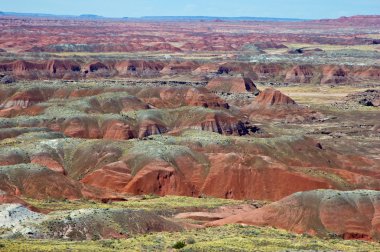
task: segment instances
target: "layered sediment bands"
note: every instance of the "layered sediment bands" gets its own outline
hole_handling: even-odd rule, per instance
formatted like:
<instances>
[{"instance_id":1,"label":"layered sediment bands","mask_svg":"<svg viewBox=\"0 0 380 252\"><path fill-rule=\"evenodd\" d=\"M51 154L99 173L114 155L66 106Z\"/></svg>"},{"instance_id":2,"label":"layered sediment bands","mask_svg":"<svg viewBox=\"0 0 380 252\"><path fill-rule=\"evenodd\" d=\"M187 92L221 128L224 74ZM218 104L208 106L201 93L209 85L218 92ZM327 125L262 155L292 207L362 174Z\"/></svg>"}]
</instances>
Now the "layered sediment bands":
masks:
<instances>
[{"instance_id":1,"label":"layered sediment bands","mask_svg":"<svg viewBox=\"0 0 380 252\"><path fill-rule=\"evenodd\" d=\"M290 194L299 191L323 188L338 188L343 189L348 186L352 188L380 188L380 184L378 180L365 175L367 171L359 169L350 158L324 152L316 147L316 143L308 138L289 143L280 142L268 149L256 144L245 146L236 142L234 147L221 147L212 145L202 148L198 147L194 149L175 145L163 146L153 142L145 148L140 149L136 146L130 154L121 159L128 166L118 170L129 182L122 190L119 182L115 179L118 190L140 194L153 193L161 195L172 194L195 196L204 194L216 197L239 199L245 199L249 198L277 200ZM334 168L344 172L347 167L351 167L354 176L363 178L359 184L355 184L352 180L345 182L345 176L340 177ZM295 153L311 153L307 151L312 151L314 156L307 159L302 155ZM279 153L279 149L286 150L286 154L279 156L272 153ZM326 172L332 175L319 176ZM99 170L99 175L103 173L103 168ZM157 154L149 154L154 150ZM361 165L368 166L364 161ZM91 181L97 181L93 177ZM348 158L351 163L347 163Z\"/></svg>"},{"instance_id":2,"label":"layered sediment bands","mask_svg":"<svg viewBox=\"0 0 380 252\"><path fill-rule=\"evenodd\" d=\"M142 77L146 76L146 77L158 75L160 71L164 68L165 64L164 62L153 62L141 60L132 60L128 61L124 61L118 62L115 65L115 69L120 75L125 76L142 76Z\"/></svg>"},{"instance_id":3,"label":"layered sediment bands","mask_svg":"<svg viewBox=\"0 0 380 252\"><path fill-rule=\"evenodd\" d=\"M207 84L206 88L210 90L218 92L233 93L244 93L248 92L253 93L257 93L259 92L256 86L250 78L242 77L218 77L213 79Z\"/></svg>"},{"instance_id":4,"label":"layered sediment bands","mask_svg":"<svg viewBox=\"0 0 380 252\"><path fill-rule=\"evenodd\" d=\"M199 64L195 62L189 61L185 61L181 62L173 61L174 62L170 62L164 66L164 67L160 72L161 74L166 75L175 75L187 73L191 73L193 71L198 68Z\"/></svg>"},{"instance_id":5,"label":"layered sediment bands","mask_svg":"<svg viewBox=\"0 0 380 252\"><path fill-rule=\"evenodd\" d=\"M53 171L42 166L29 164L20 164L12 166L0 166L0 189L10 195L18 196L20 195L40 199L52 198L53 199L78 199L86 197L93 198L97 198L102 195L108 195L105 193L100 193L92 190L75 180L69 178L61 173Z\"/></svg>"},{"instance_id":6,"label":"layered sediment bands","mask_svg":"<svg viewBox=\"0 0 380 252\"><path fill-rule=\"evenodd\" d=\"M89 106L84 110L87 113L92 114L96 113L105 114L110 114L112 113L117 114L123 112L138 110L148 109L151 107L139 99L126 93L120 93L114 93L106 95L99 97L94 97L89 99L88 102ZM77 109L81 109L80 107Z\"/></svg>"},{"instance_id":7,"label":"layered sediment bands","mask_svg":"<svg viewBox=\"0 0 380 252\"><path fill-rule=\"evenodd\" d=\"M36 104L41 102L46 101L52 96L55 90L51 88L33 88L23 91L21 90L14 93L13 94L10 92L8 97L0 104L0 109L4 109L17 108L24 109L32 106Z\"/></svg>"},{"instance_id":8,"label":"layered sediment bands","mask_svg":"<svg viewBox=\"0 0 380 252\"><path fill-rule=\"evenodd\" d=\"M84 177L81 181L82 182L89 185L100 188L106 188L111 189L117 192L122 192L129 183L133 178L131 169L128 166L125 161L119 161L112 163L108 164L101 168L87 174Z\"/></svg>"},{"instance_id":9,"label":"layered sediment bands","mask_svg":"<svg viewBox=\"0 0 380 252\"><path fill-rule=\"evenodd\" d=\"M299 192L279 201L249 212L231 216L224 219L209 223L209 225L221 225L233 223L242 223L252 225L267 226L271 226L288 230L299 233L306 233L326 236L332 233L340 236L345 239L351 239L380 240L379 220L380 202L380 193L377 191L367 191L363 190L351 191L319 190L315 191Z\"/></svg>"},{"instance_id":10,"label":"layered sediment bands","mask_svg":"<svg viewBox=\"0 0 380 252\"><path fill-rule=\"evenodd\" d=\"M291 106L298 106L294 100L289 97L285 95L279 91L272 88L268 88L263 91L256 97L254 101L254 105L260 107L272 107Z\"/></svg>"},{"instance_id":11,"label":"layered sediment bands","mask_svg":"<svg viewBox=\"0 0 380 252\"><path fill-rule=\"evenodd\" d=\"M252 66L253 72L255 72L257 75L259 80L271 80L277 78L281 78L281 73L285 72L284 71L284 65L279 65L275 64L271 63L273 64L256 64Z\"/></svg>"},{"instance_id":12,"label":"layered sediment bands","mask_svg":"<svg viewBox=\"0 0 380 252\"><path fill-rule=\"evenodd\" d=\"M215 197L238 199L253 199L278 200L295 192L322 188L347 189L366 188L380 190L379 174L376 168L378 163L364 158L342 155L330 150L326 151L315 141L309 138L282 137L270 139L257 139L253 141L247 138L232 138L217 134L194 130L182 132L175 137L170 136L154 137L141 141L120 141L73 139L68 138L44 140L37 144L21 144L16 148L2 147L0 158L2 183L0 189L11 195L23 195L40 198L65 198L74 199L83 197L94 198L102 198L113 197L111 193L155 194L162 195L172 194L190 196L208 195ZM108 193L102 193L93 189L95 187ZM213 131L219 130L217 125Z\"/></svg>"},{"instance_id":13,"label":"layered sediment bands","mask_svg":"<svg viewBox=\"0 0 380 252\"><path fill-rule=\"evenodd\" d=\"M333 65L329 64L323 65L313 65L269 63L206 63L202 64L194 61L160 61L136 60L120 61L101 60L90 62L83 62L67 60L32 61L19 60L12 62L6 62L0 63L0 73L4 75L13 75L17 80L30 79L44 79L48 78L55 79L74 79L108 77L154 77L170 75L196 75L202 77L230 74L242 74L247 78L263 81L282 81L296 83L326 83L339 84L376 81L380 81L380 68L376 66L367 66Z\"/></svg>"},{"instance_id":14,"label":"layered sediment bands","mask_svg":"<svg viewBox=\"0 0 380 252\"><path fill-rule=\"evenodd\" d=\"M16 204L21 205L27 208L32 211L37 212L41 211L40 210L14 195L10 195L5 192L0 190L0 205L11 204Z\"/></svg>"},{"instance_id":15,"label":"layered sediment bands","mask_svg":"<svg viewBox=\"0 0 380 252\"><path fill-rule=\"evenodd\" d=\"M73 72L77 72L81 71L81 67L80 64L77 63L72 61L64 60L50 60L49 62L48 60L46 67L49 72L53 74L62 73Z\"/></svg>"},{"instance_id":16,"label":"layered sediment bands","mask_svg":"<svg viewBox=\"0 0 380 252\"><path fill-rule=\"evenodd\" d=\"M108 71L109 69L109 67L105 64L101 62L97 61L96 62L92 62L85 65L84 64L83 71L83 72L87 74L99 71Z\"/></svg>"},{"instance_id":17,"label":"layered sediment bands","mask_svg":"<svg viewBox=\"0 0 380 252\"><path fill-rule=\"evenodd\" d=\"M192 106L173 109L153 109L133 111L127 112L123 115L82 114L77 116L67 115L69 116L55 117L41 115L36 117L31 120L17 117L2 121L1 128L17 127L32 128L47 128L56 132L61 132L68 137L92 139L120 139L143 138L151 135L162 134L172 131L180 131L188 129L195 129L213 132L228 135L245 135L249 133L249 125L245 124L236 116L231 113L227 110L217 110L201 107L190 107Z\"/></svg>"},{"instance_id":18,"label":"layered sediment bands","mask_svg":"<svg viewBox=\"0 0 380 252\"><path fill-rule=\"evenodd\" d=\"M347 190L359 188L380 189L379 175L375 163L362 158L340 155L332 151L326 151L318 147L318 143L309 138L289 139L285 137L251 142L247 140L234 140L215 134L212 141L204 141L202 135L190 140L186 137L180 137L177 144L175 137L166 137L164 142L153 140L126 142L122 141L118 142L99 140L80 140L70 141L63 139L57 142L52 141L45 143L56 147L54 151L48 148L30 155L19 150L18 163L22 162L26 169L31 161L45 167L38 176L47 176L53 183L64 175L57 164L63 164L64 171L70 182L67 186L79 180L83 183L101 189L121 193L144 194L197 196L202 195L235 199L253 199L278 200L298 191L326 188L331 188ZM16 188L22 195L38 189L21 190L20 183L6 179L1 190L11 192ZM39 197L47 197L50 193L41 189L38 193ZM20 178L29 178L32 176L23 174ZM64 162L57 158L57 153ZM187 134L195 134L195 130ZM36 179L29 183L37 183ZM70 191L70 194L79 195Z\"/></svg>"},{"instance_id":19,"label":"layered sediment bands","mask_svg":"<svg viewBox=\"0 0 380 252\"><path fill-rule=\"evenodd\" d=\"M126 140L135 138L135 134L133 131L132 127L126 123L122 121L115 120L111 120L104 124L102 128L103 134L103 139Z\"/></svg>"},{"instance_id":20,"label":"layered sediment bands","mask_svg":"<svg viewBox=\"0 0 380 252\"><path fill-rule=\"evenodd\" d=\"M201 87L153 87L145 89L140 87L132 88L95 88L55 87L48 87L33 87L25 89L19 88L5 88L1 90L0 97L0 115L3 117L14 117L22 115L41 115L47 107L53 104L40 104L54 99L56 103L63 103L64 100L73 109L84 112L88 114L117 114L130 111L141 110L152 108L178 108L182 106L198 106L202 107L228 109L229 105L222 99L205 88Z\"/></svg>"},{"instance_id":21,"label":"layered sediment bands","mask_svg":"<svg viewBox=\"0 0 380 252\"><path fill-rule=\"evenodd\" d=\"M336 84L348 82L351 80L352 76L350 76L349 72L351 72L346 67L334 66L325 66L327 67L323 67L322 72L323 70L323 75L321 81L321 83L325 83L323 84L330 83L334 83Z\"/></svg>"},{"instance_id":22,"label":"layered sediment bands","mask_svg":"<svg viewBox=\"0 0 380 252\"><path fill-rule=\"evenodd\" d=\"M315 82L314 78L318 77L319 74L315 70L313 66L307 65L301 65L293 67L290 71L287 72L285 77L285 81L293 83L308 83Z\"/></svg>"},{"instance_id":23,"label":"layered sediment bands","mask_svg":"<svg viewBox=\"0 0 380 252\"><path fill-rule=\"evenodd\" d=\"M229 105L222 99L205 88L201 87L200 88L186 87L157 87L159 88L139 89L132 90L129 92L133 92L136 97L147 103L152 105L157 108L177 108L183 106L198 106L210 108L229 108Z\"/></svg>"},{"instance_id":24,"label":"layered sediment bands","mask_svg":"<svg viewBox=\"0 0 380 252\"><path fill-rule=\"evenodd\" d=\"M178 171L176 169L173 165L163 161L151 163L141 168L132 179L122 190L123 192L135 194L145 194L146 192L150 192L161 196L166 195L178 195L197 196L199 188L195 188L194 184ZM179 169L186 169L184 166ZM146 181L150 181L150 183L146 183Z\"/></svg>"}]
</instances>

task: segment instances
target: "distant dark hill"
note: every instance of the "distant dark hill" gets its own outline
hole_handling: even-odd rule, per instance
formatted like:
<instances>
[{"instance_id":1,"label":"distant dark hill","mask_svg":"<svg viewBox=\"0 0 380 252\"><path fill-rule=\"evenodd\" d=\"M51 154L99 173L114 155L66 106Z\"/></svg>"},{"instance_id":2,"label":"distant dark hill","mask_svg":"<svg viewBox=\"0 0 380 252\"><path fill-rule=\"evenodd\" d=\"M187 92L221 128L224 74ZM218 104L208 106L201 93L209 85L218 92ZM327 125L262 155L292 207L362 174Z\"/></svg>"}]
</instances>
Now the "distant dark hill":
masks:
<instances>
[{"instance_id":1,"label":"distant dark hill","mask_svg":"<svg viewBox=\"0 0 380 252\"><path fill-rule=\"evenodd\" d=\"M149 20L153 20L174 21L178 20L185 21L198 21L202 20L207 21L212 21L216 20L223 21L260 21L281 22L290 22L301 21L305 21L306 19L284 18L259 17L222 17L200 16L145 16L140 18L140 19Z\"/></svg>"},{"instance_id":2,"label":"distant dark hill","mask_svg":"<svg viewBox=\"0 0 380 252\"><path fill-rule=\"evenodd\" d=\"M101 19L105 17L101 16L92 14L83 14L79 16L79 18L90 19Z\"/></svg>"},{"instance_id":3,"label":"distant dark hill","mask_svg":"<svg viewBox=\"0 0 380 252\"><path fill-rule=\"evenodd\" d=\"M0 15L5 16L15 16L36 17L59 18L69 18L92 19L117 19L124 20L128 19L132 20L163 21L216 21L214 20L223 21L250 21L283 22L289 22L304 21L307 19L285 18L258 17L223 17L201 16L145 16L137 18L128 17L114 18L105 17L94 14L83 14L78 16L70 15L59 15L40 13L28 13L8 12L4 12L0 11Z\"/></svg>"}]
</instances>

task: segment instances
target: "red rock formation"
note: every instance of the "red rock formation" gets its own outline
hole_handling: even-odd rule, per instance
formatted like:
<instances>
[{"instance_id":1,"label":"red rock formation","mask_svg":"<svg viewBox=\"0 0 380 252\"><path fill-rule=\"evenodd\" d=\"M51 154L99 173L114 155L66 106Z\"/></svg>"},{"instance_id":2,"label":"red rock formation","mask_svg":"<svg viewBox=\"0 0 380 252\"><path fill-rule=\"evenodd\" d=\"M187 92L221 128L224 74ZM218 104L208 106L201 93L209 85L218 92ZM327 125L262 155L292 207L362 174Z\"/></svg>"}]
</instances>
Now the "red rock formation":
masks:
<instances>
[{"instance_id":1,"label":"red rock formation","mask_svg":"<svg viewBox=\"0 0 380 252\"><path fill-rule=\"evenodd\" d=\"M291 194L300 191L324 188L332 188L345 189L348 184L354 188L367 188L376 189L380 188L380 183L377 178L378 171L368 174L370 164L357 160L353 157L339 156L332 152L327 152L316 147L316 142L310 139L302 139L297 141L285 142L277 141L275 147L271 145L252 145L245 143L232 143L220 146L212 145L201 147L196 144L189 144L194 149L184 148L168 145L156 146L153 155L148 141L145 149L131 152L126 156L120 158L120 151L109 146L102 146L102 151L98 150L100 146L88 146L79 148L72 160L76 161L71 170L79 177L83 174L87 174L82 181L91 185L123 192L138 194L145 194L154 193L160 195L174 194L192 196L205 195L222 198L278 200ZM313 174L332 174L322 177ZM90 154L91 162L87 161ZM309 153L306 159L304 153Z\"/></svg>"},{"instance_id":2,"label":"red rock formation","mask_svg":"<svg viewBox=\"0 0 380 252\"><path fill-rule=\"evenodd\" d=\"M311 66L307 65L300 65L293 67L291 70L286 73L285 81L295 83L310 83L314 77L317 71Z\"/></svg>"},{"instance_id":3,"label":"red rock formation","mask_svg":"<svg viewBox=\"0 0 380 252\"><path fill-rule=\"evenodd\" d=\"M101 70L106 71L110 68L109 67L103 63L99 61L95 61L97 62L93 62L86 64L83 68L83 72L88 73L96 72Z\"/></svg>"},{"instance_id":4,"label":"red rock formation","mask_svg":"<svg viewBox=\"0 0 380 252\"><path fill-rule=\"evenodd\" d=\"M103 138L105 139L122 140L126 140L134 138L134 134L132 128L131 130L131 126L121 121L113 120L108 122L103 125Z\"/></svg>"},{"instance_id":5,"label":"red rock formation","mask_svg":"<svg viewBox=\"0 0 380 252\"><path fill-rule=\"evenodd\" d=\"M101 138L102 134L97 121L96 120L91 118L86 118L77 117L73 118L69 118L64 121L60 126L60 130L58 130L64 133L64 134L71 137L88 138ZM54 125L51 126L51 128L54 129Z\"/></svg>"},{"instance_id":6,"label":"red rock formation","mask_svg":"<svg viewBox=\"0 0 380 252\"><path fill-rule=\"evenodd\" d=\"M151 104L157 108L177 108L183 106L199 106L211 108L227 108L230 106L218 96L212 93L205 88L179 87L162 87L158 88L142 89L135 95L147 103Z\"/></svg>"},{"instance_id":7,"label":"red rock formation","mask_svg":"<svg viewBox=\"0 0 380 252\"><path fill-rule=\"evenodd\" d=\"M179 52L183 51L179 48L172 45L168 43L158 43L151 46L145 46L142 51L154 51L171 52Z\"/></svg>"},{"instance_id":8,"label":"red rock formation","mask_svg":"<svg viewBox=\"0 0 380 252\"><path fill-rule=\"evenodd\" d=\"M221 220L209 223L209 225L222 225L232 223L239 223L262 226L271 226L284 229L298 233L305 233L321 235L328 235L330 232L338 235L345 239L362 239L369 240L373 239L380 240L380 225L378 216L380 209L380 193L376 191L366 191L362 190L345 192L329 190L319 190L317 191L299 192L279 201L249 212L232 216Z\"/></svg>"},{"instance_id":9,"label":"red rock formation","mask_svg":"<svg viewBox=\"0 0 380 252\"><path fill-rule=\"evenodd\" d=\"M235 117L224 113L214 113L216 114L211 113L206 115L204 119L194 123L190 123L190 128L213 132L225 135L246 135L249 133L247 129L243 123Z\"/></svg>"},{"instance_id":10,"label":"red rock formation","mask_svg":"<svg viewBox=\"0 0 380 252\"><path fill-rule=\"evenodd\" d=\"M216 77L209 82L206 87L210 90L219 92L234 93L258 92L258 91L255 85L252 80L248 78L238 77Z\"/></svg>"},{"instance_id":11,"label":"red rock formation","mask_svg":"<svg viewBox=\"0 0 380 252\"><path fill-rule=\"evenodd\" d=\"M336 66L324 66L322 70L322 77L321 82L322 84L333 83L337 84L342 83L348 82L350 79L348 70L344 67Z\"/></svg>"},{"instance_id":12,"label":"red rock formation","mask_svg":"<svg viewBox=\"0 0 380 252\"><path fill-rule=\"evenodd\" d=\"M165 75L186 75L191 74L203 78L218 75L228 74L232 75L242 74L243 76L252 80L271 81L282 81L300 83L345 83L375 81L380 80L379 68L375 66L354 66L326 65L322 66L316 65L291 65L280 63L269 63L271 64L257 63L253 64L247 63L237 63L233 62L225 63L209 63L201 65L193 61L159 61L136 60L120 61L100 60L84 64L69 60L29 61L0 62L0 73L7 75L11 75L20 80L27 79L70 79L126 76L137 77L155 77Z\"/></svg>"},{"instance_id":13,"label":"red rock formation","mask_svg":"<svg viewBox=\"0 0 380 252\"><path fill-rule=\"evenodd\" d=\"M40 70L44 70L44 64L42 63L37 63L20 60L19 60L12 63L12 70L16 75L18 74L23 75L27 75L27 72L31 71Z\"/></svg>"},{"instance_id":14,"label":"red rock formation","mask_svg":"<svg viewBox=\"0 0 380 252\"><path fill-rule=\"evenodd\" d=\"M12 108L16 109L19 108L24 109L41 102L46 101L53 95L54 91L54 89L46 88L33 88L31 89L17 92L7 99L0 105L0 109L7 109Z\"/></svg>"},{"instance_id":15,"label":"red rock formation","mask_svg":"<svg viewBox=\"0 0 380 252\"><path fill-rule=\"evenodd\" d=\"M296 102L289 97L283 94L279 91L272 88L267 88L258 95L253 102L255 106L264 107L288 106L297 106Z\"/></svg>"},{"instance_id":16,"label":"red rock formation","mask_svg":"<svg viewBox=\"0 0 380 252\"><path fill-rule=\"evenodd\" d=\"M75 72L79 72L81 69L80 65L76 63L71 61L53 60L49 60L47 63L46 67L48 71L52 74L63 73L71 72L71 71Z\"/></svg>"},{"instance_id":17,"label":"red rock formation","mask_svg":"<svg viewBox=\"0 0 380 252\"><path fill-rule=\"evenodd\" d=\"M222 198L239 199L246 198L278 200L294 192L322 188L329 188L333 187L327 181L292 172L282 168L268 167L261 169L251 169L243 164L250 162L250 158L245 158L235 154L216 154L209 157L211 164L211 169L203 185L202 190L204 194Z\"/></svg>"},{"instance_id":18,"label":"red rock formation","mask_svg":"<svg viewBox=\"0 0 380 252\"><path fill-rule=\"evenodd\" d=\"M37 166L38 167L32 167L25 165L17 165L17 167L6 167L7 171L2 171L0 174L0 190L4 191L10 195L14 195L16 196L21 195L38 199L44 199L48 198L59 199L65 198L70 199L79 199L83 197L82 191L85 188L80 183L65 176L61 173Z\"/></svg>"},{"instance_id":19,"label":"red rock formation","mask_svg":"<svg viewBox=\"0 0 380 252\"><path fill-rule=\"evenodd\" d=\"M117 192L121 192L126 187L133 177L131 173L131 170L125 162L121 161L116 161L118 162L111 163L101 168L86 175L86 176L80 181L88 185L100 188L108 188L113 190Z\"/></svg>"},{"instance_id":20,"label":"red rock formation","mask_svg":"<svg viewBox=\"0 0 380 252\"><path fill-rule=\"evenodd\" d=\"M165 66L160 72L161 74L166 75L172 75L177 74L190 73L198 67L198 64L194 62L188 61L181 62L173 61L166 65Z\"/></svg>"},{"instance_id":21,"label":"red rock formation","mask_svg":"<svg viewBox=\"0 0 380 252\"><path fill-rule=\"evenodd\" d=\"M126 75L146 77L158 75L161 70L162 70L164 66L164 62L154 62L139 60L131 60L127 61L121 61L116 63L115 66L115 70L117 70L120 75Z\"/></svg>"},{"instance_id":22,"label":"red rock formation","mask_svg":"<svg viewBox=\"0 0 380 252\"><path fill-rule=\"evenodd\" d=\"M283 66L278 64L257 64L252 67L253 70L257 75L260 80L270 80L280 76L280 74L283 70Z\"/></svg>"},{"instance_id":23,"label":"red rock formation","mask_svg":"<svg viewBox=\"0 0 380 252\"><path fill-rule=\"evenodd\" d=\"M174 167L167 163L162 161L157 161L157 162L149 164L141 169L124 188L123 191L127 193L138 194L145 194L149 192L159 195L194 195L194 189L191 183L186 183L186 179L178 173ZM150 183L146 183L146 181L150 181Z\"/></svg>"},{"instance_id":24,"label":"red rock formation","mask_svg":"<svg viewBox=\"0 0 380 252\"><path fill-rule=\"evenodd\" d=\"M362 71L357 71L359 72L354 73L356 78L355 79L359 80L357 81L374 80L380 80L380 67L371 67L367 69L363 69Z\"/></svg>"},{"instance_id":25,"label":"red rock formation","mask_svg":"<svg viewBox=\"0 0 380 252\"><path fill-rule=\"evenodd\" d=\"M59 162L55 160L48 154L41 153L41 154L34 156L31 159L31 163L38 164L38 165L46 167L53 171L55 171L61 173L65 175L66 173L64 168Z\"/></svg>"},{"instance_id":26,"label":"red rock formation","mask_svg":"<svg viewBox=\"0 0 380 252\"><path fill-rule=\"evenodd\" d=\"M217 74L219 72L220 66L221 65L213 63L209 63L207 64L203 64L193 71L193 75L212 74Z\"/></svg>"},{"instance_id":27,"label":"red rock formation","mask_svg":"<svg viewBox=\"0 0 380 252\"><path fill-rule=\"evenodd\" d=\"M243 112L248 114L251 120L261 121L272 120L274 119L279 120L284 120L287 122L294 122L314 121L323 118L323 114L308 109L298 105L294 100L287 96L283 94L279 91L272 88L267 88L257 96L251 104L244 107L242 109Z\"/></svg>"},{"instance_id":28,"label":"red rock formation","mask_svg":"<svg viewBox=\"0 0 380 252\"><path fill-rule=\"evenodd\" d=\"M125 96L121 95L116 95L113 97L102 98L96 97L89 99L90 108L85 109L85 112L90 114L93 113L99 113L104 114L111 113L118 114L122 112L125 112L139 110L149 109L149 105L145 103L136 97L125 94Z\"/></svg>"},{"instance_id":29,"label":"red rock formation","mask_svg":"<svg viewBox=\"0 0 380 252\"><path fill-rule=\"evenodd\" d=\"M164 123L159 120L157 120L153 118L144 118L139 121L138 130L138 135L137 133L138 138L143 138L152 135L162 134L167 132L168 130Z\"/></svg>"},{"instance_id":30,"label":"red rock formation","mask_svg":"<svg viewBox=\"0 0 380 252\"><path fill-rule=\"evenodd\" d=\"M14 165L16 164L25 163L29 163L30 161L30 159L28 155L23 151L19 149L12 149L8 151L7 150L3 150L0 154L0 166Z\"/></svg>"},{"instance_id":31,"label":"red rock formation","mask_svg":"<svg viewBox=\"0 0 380 252\"><path fill-rule=\"evenodd\" d=\"M21 204L21 205L26 207L30 210L36 212L41 212L41 210L33 206L21 199L13 195L10 195L2 191L0 191L0 205L3 204Z\"/></svg>"}]
</instances>

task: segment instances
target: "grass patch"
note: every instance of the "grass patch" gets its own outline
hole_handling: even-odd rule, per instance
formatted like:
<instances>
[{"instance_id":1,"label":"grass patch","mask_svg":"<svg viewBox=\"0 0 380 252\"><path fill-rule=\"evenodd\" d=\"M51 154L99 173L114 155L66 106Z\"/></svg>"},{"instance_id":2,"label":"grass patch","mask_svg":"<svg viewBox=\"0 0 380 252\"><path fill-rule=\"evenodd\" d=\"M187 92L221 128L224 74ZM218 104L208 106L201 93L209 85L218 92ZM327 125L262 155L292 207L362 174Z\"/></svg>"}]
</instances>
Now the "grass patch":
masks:
<instances>
[{"instance_id":1,"label":"grass patch","mask_svg":"<svg viewBox=\"0 0 380 252\"><path fill-rule=\"evenodd\" d=\"M216 208L221 206L242 204L244 201L213 198L199 198L176 196L167 196L163 197L151 196L144 196L140 198L135 198L128 201L120 202L114 202L109 204L86 200L67 201L49 200L40 200L28 198L22 198L26 201L36 207L43 209L49 209L54 211L83 209L96 208L127 208L134 209L157 210L174 210L184 208Z\"/></svg>"},{"instance_id":2,"label":"grass patch","mask_svg":"<svg viewBox=\"0 0 380 252\"><path fill-rule=\"evenodd\" d=\"M375 242L353 241L337 239L321 239L316 237L300 235L296 235L279 229L236 225L229 225L227 226L173 233L159 233L137 236L127 239L76 242L43 240L0 240L4 251L172 251L174 246L179 251L278 251L293 250L297 251L301 250L324 251L380 251L380 244ZM189 243L186 241L189 236L194 237L195 240Z\"/></svg>"},{"instance_id":3,"label":"grass patch","mask_svg":"<svg viewBox=\"0 0 380 252\"><path fill-rule=\"evenodd\" d=\"M317 44L299 43L283 43L289 48L295 48L293 49L301 48L305 48L310 49L319 48L325 51L345 50L346 49L354 50L371 51L377 50L378 45L341 45L321 44Z\"/></svg>"}]
</instances>

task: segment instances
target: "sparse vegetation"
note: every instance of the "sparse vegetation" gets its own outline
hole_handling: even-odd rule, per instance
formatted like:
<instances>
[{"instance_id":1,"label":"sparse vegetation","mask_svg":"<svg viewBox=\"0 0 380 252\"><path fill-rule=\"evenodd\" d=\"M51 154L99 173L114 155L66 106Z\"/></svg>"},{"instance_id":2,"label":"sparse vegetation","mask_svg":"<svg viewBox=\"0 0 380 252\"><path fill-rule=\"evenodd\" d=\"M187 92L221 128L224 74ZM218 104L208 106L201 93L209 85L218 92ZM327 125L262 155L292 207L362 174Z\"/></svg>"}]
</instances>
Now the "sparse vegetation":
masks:
<instances>
[{"instance_id":1,"label":"sparse vegetation","mask_svg":"<svg viewBox=\"0 0 380 252\"><path fill-rule=\"evenodd\" d=\"M187 244L183 241L177 241L172 247L175 249L181 249L185 247L186 245Z\"/></svg>"},{"instance_id":2,"label":"sparse vegetation","mask_svg":"<svg viewBox=\"0 0 380 252\"><path fill-rule=\"evenodd\" d=\"M1 240L5 246L2 251L64 251L68 250L73 251L161 251L168 251L176 244L181 247L179 251L263 251L283 251L287 250L296 251L304 250L311 251L346 251L350 252L359 251L376 251L380 250L380 245L376 242L371 242L348 240L344 240L334 237L327 239L322 239L310 236L297 235L278 229L236 225L230 225L222 227L211 228L175 233L162 233L156 234L140 235L126 239L92 241L76 242L53 240ZM196 243L185 242L188 236L195 237Z\"/></svg>"},{"instance_id":3,"label":"sparse vegetation","mask_svg":"<svg viewBox=\"0 0 380 252\"><path fill-rule=\"evenodd\" d=\"M40 200L28 198L23 198L23 199L37 208L55 210L53 211L63 210L86 209L95 207L104 209L111 208L143 209L157 211L173 211L173 210L197 208L201 209L214 208L221 206L242 204L244 201L222 199L209 197L203 198L185 197L177 196L153 197L149 195L133 198L127 201L115 202L108 204L85 200L68 201L52 200Z\"/></svg>"}]
</instances>

